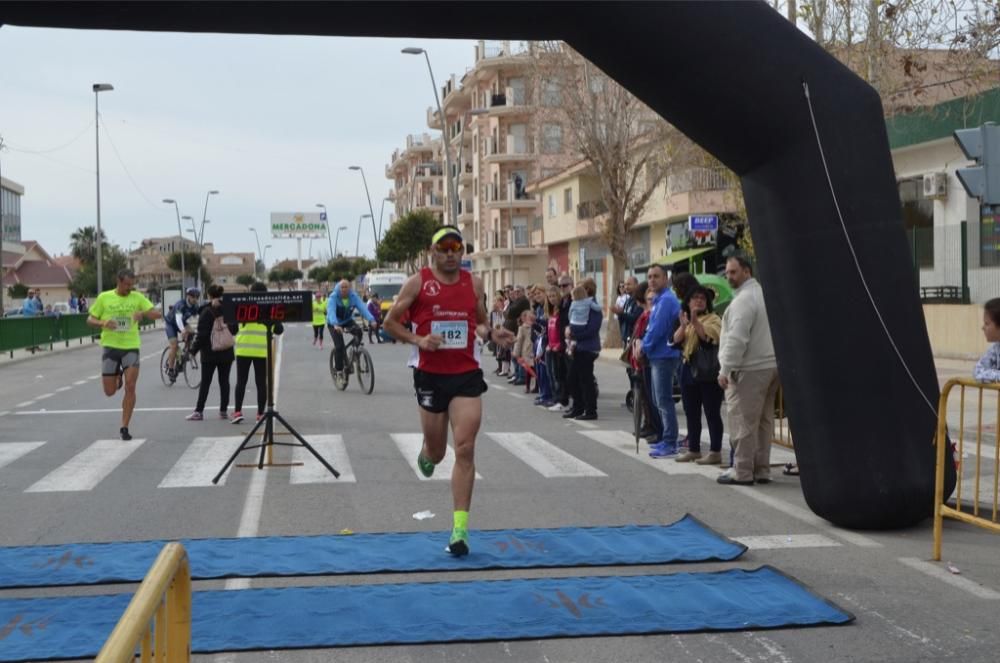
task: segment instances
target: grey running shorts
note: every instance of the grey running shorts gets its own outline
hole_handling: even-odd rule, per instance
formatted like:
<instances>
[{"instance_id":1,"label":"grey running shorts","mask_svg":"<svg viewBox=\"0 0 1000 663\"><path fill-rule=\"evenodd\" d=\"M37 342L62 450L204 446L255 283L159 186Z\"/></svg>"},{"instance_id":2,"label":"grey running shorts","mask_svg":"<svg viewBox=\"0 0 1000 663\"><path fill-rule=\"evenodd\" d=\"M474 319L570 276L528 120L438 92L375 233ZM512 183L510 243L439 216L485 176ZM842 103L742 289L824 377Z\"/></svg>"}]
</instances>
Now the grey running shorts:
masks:
<instances>
[{"instance_id":1,"label":"grey running shorts","mask_svg":"<svg viewBox=\"0 0 1000 663\"><path fill-rule=\"evenodd\" d=\"M139 368L140 360L139 350L134 349L130 350L126 350L113 348L104 348L102 358L102 374L106 376L111 376L120 374L126 369L133 367Z\"/></svg>"}]
</instances>

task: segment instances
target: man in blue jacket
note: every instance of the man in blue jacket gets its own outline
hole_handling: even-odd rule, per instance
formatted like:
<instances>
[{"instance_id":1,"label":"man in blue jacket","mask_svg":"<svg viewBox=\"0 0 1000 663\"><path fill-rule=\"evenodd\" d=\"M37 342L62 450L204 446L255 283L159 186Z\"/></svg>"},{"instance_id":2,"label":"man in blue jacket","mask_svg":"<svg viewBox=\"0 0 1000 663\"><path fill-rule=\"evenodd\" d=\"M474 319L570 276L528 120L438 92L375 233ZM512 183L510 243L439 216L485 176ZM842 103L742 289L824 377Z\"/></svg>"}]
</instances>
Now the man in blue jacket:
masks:
<instances>
[{"instance_id":1,"label":"man in blue jacket","mask_svg":"<svg viewBox=\"0 0 1000 663\"><path fill-rule=\"evenodd\" d=\"M352 311L357 311L367 322L374 323L374 319L361 298L351 287L350 282L345 279L340 281L338 288L328 299L327 310L327 322L335 348L335 370L339 372L344 370L345 352L344 331L356 327Z\"/></svg>"},{"instance_id":2,"label":"man in blue jacket","mask_svg":"<svg viewBox=\"0 0 1000 663\"><path fill-rule=\"evenodd\" d=\"M665 458L677 455L678 424L673 398L673 382L681 357L680 350L672 345L672 337L680 311L680 303L669 286L666 271L662 265L653 264L647 274L648 287L656 296L646 330L642 340L641 351L648 361L651 369L652 385L651 404L657 408L663 425L663 438L651 448L650 456L654 458Z\"/></svg>"}]
</instances>

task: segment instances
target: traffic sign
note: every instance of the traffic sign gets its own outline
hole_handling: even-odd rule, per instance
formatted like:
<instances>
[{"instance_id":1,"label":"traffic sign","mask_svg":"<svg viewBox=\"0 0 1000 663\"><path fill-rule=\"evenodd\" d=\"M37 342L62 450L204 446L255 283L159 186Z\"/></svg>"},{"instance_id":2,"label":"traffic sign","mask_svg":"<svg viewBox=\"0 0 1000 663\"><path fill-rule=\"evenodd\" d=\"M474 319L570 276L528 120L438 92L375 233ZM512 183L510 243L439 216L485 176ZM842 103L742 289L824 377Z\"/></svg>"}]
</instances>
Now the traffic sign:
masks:
<instances>
[{"instance_id":1,"label":"traffic sign","mask_svg":"<svg viewBox=\"0 0 1000 663\"><path fill-rule=\"evenodd\" d=\"M979 198L984 205L1000 205L1000 126L992 122L986 122L979 128L955 130L954 138L967 158L976 160L977 166L958 169L956 174L969 196Z\"/></svg>"}]
</instances>

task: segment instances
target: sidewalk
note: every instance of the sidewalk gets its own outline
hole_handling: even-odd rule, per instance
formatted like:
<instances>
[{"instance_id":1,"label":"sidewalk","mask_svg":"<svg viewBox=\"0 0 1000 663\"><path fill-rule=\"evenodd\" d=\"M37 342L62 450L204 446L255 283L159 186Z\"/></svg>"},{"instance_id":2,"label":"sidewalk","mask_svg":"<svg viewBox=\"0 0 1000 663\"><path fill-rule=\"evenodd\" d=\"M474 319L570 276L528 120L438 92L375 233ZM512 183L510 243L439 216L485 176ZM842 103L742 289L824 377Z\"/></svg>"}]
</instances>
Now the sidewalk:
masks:
<instances>
[{"instance_id":1,"label":"sidewalk","mask_svg":"<svg viewBox=\"0 0 1000 663\"><path fill-rule=\"evenodd\" d=\"M70 339L68 348L65 341L60 341L53 344L51 351L48 345L42 346L42 350L33 353L28 349L15 350L12 357L10 352L0 353L0 367L33 359L57 355L87 348L100 348L99 343L89 338ZM139 332L145 338L154 333L163 334L163 327L155 324Z\"/></svg>"}]
</instances>

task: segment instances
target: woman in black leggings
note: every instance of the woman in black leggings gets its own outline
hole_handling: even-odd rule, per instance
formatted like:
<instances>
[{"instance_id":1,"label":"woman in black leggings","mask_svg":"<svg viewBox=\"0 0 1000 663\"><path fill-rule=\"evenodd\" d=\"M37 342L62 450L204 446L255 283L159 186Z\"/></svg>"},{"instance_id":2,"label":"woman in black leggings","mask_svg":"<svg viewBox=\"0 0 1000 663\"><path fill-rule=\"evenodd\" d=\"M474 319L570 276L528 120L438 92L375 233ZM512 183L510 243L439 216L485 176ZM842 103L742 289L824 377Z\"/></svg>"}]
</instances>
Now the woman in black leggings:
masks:
<instances>
[{"instance_id":1,"label":"woman in black leggings","mask_svg":"<svg viewBox=\"0 0 1000 663\"><path fill-rule=\"evenodd\" d=\"M234 339L238 330L236 325L225 325L216 321L222 318L222 286L212 284L207 291L209 302L200 309L194 348L200 352L201 368L201 382L195 411L186 418L190 421L201 421L214 373L218 371L218 380L220 391L220 418L227 419L227 414L230 391L230 369L235 358L233 344L226 348L214 349L212 343L213 329L218 330L220 325L228 330Z\"/></svg>"}]
</instances>

